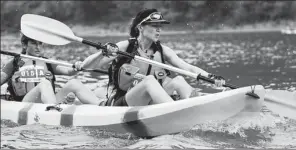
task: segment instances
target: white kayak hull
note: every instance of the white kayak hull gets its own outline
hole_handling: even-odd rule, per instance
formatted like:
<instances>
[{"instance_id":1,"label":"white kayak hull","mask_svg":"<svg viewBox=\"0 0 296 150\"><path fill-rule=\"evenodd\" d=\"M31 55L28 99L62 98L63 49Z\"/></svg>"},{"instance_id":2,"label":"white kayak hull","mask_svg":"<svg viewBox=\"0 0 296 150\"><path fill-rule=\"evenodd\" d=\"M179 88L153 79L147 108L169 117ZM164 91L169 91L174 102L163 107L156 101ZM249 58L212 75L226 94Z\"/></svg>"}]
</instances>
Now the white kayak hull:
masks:
<instances>
[{"instance_id":1,"label":"white kayak hull","mask_svg":"<svg viewBox=\"0 0 296 150\"><path fill-rule=\"evenodd\" d=\"M82 126L109 130L124 133L130 132L138 136L155 136L175 133L191 129L194 125L214 120L224 120L233 116L241 112L260 112L264 99L265 89L260 85L256 85L255 92L261 99L256 99L250 96L247 96L246 93L251 91L251 87L245 87L233 90L191 98L174 102L140 107L113 107L89 105L59 105L63 110L59 112L55 110L45 111L46 107L50 104L44 104L17 102L1 100L1 119L8 119L23 125L37 123L49 125L76 126Z\"/></svg>"},{"instance_id":2,"label":"white kayak hull","mask_svg":"<svg viewBox=\"0 0 296 150\"><path fill-rule=\"evenodd\" d=\"M274 112L279 114L282 116L290 118L296 120L296 112L295 114L296 108L296 90L295 92L291 92L283 90L266 90L265 102L264 105L268 107L267 108Z\"/></svg>"}]
</instances>

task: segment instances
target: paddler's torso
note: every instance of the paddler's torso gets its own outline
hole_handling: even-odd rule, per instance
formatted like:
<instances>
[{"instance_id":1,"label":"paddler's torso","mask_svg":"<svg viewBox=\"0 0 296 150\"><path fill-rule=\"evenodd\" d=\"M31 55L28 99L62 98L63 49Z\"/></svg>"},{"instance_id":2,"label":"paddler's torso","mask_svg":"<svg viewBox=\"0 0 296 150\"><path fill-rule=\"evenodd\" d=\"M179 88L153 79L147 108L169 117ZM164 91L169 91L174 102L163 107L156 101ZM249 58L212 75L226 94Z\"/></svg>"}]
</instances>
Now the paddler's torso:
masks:
<instances>
[{"instance_id":1,"label":"paddler's torso","mask_svg":"<svg viewBox=\"0 0 296 150\"><path fill-rule=\"evenodd\" d=\"M149 72L149 64L148 64L144 62L138 61L134 59L129 63L132 65L140 68L140 69L139 73L145 75L154 75L154 72L159 70L163 70L161 68L151 65L151 68ZM153 60L153 61L162 62L161 55L162 54L158 51L157 50L154 54L154 52L151 48L147 50L147 53L146 53L142 50L140 49L142 48L138 48L137 50L137 54L142 57Z\"/></svg>"},{"instance_id":2,"label":"paddler's torso","mask_svg":"<svg viewBox=\"0 0 296 150\"><path fill-rule=\"evenodd\" d=\"M157 67L153 65L150 65L147 63L132 59L130 62L124 63L137 68L140 70L136 73L146 76L149 75L153 75L156 77L160 77L162 81L166 77L166 73L164 69ZM124 49L124 51L149 59L155 61L162 63L164 63L162 61L161 50L157 49L155 45L150 47L149 49L143 50L138 46L136 45L130 47L129 45L128 45L126 49ZM119 88L124 91L126 91L132 87L133 87L135 82L134 80L139 80L135 83L137 83L141 81L141 79L137 79L132 75L127 75L125 69L120 69L121 70L118 79L115 75L115 80L118 80ZM134 43L130 41L131 42L127 44L132 44Z\"/></svg>"},{"instance_id":3,"label":"paddler's torso","mask_svg":"<svg viewBox=\"0 0 296 150\"><path fill-rule=\"evenodd\" d=\"M54 78L53 77L52 72L51 74L45 62L37 60L25 59L23 58L17 62L19 67L14 73L12 76L11 81L12 85L16 95L19 96L23 96L36 86L37 86L39 82L47 76L50 79Z\"/></svg>"}]
</instances>

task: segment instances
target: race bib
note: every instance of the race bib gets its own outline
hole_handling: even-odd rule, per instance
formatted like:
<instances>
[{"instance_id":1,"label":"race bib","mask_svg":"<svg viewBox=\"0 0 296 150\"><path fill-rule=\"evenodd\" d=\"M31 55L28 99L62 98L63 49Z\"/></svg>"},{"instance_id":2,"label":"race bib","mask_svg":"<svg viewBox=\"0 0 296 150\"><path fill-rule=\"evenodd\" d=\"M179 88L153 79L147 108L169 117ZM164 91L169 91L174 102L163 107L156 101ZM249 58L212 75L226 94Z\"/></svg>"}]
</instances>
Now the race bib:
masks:
<instances>
[{"instance_id":1,"label":"race bib","mask_svg":"<svg viewBox=\"0 0 296 150\"><path fill-rule=\"evenodd\" d=\"M44 67L42 66L27 66L20 68L20 76L19 80L22 82L40 82L41 80L41 79L45 78L45 74Z\"/></svg>"}]
</instances>

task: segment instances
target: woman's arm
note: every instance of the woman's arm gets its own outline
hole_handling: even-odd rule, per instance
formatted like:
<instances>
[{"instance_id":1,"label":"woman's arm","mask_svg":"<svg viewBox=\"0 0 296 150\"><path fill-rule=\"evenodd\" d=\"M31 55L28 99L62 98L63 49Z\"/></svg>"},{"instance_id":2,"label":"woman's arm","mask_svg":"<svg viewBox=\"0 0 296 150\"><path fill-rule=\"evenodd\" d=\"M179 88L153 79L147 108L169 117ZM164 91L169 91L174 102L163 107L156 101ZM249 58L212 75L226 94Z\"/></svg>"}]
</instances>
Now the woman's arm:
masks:
<instances>
[{"instance_id":1,"label":"woman's arm","mask_svg":"<svg viewBox=\"0 0 296 150\"><path fill-rule=\"evenodd\" d=\"M9 78L7 74L8 73L6 73L2 71L1 72L1 86L5 83L6 83Z\"/></svg>"},{"instance_id":2,"label":"woman's arm","mask_svg":"<svg viewBox=\"0 0 296 150\"><path fill-rule=\"evenodd\" d=\"M89 56L84 60L82 64L82 68L93 68L100 69L98 65L99 63L100 65L100 63L104 56L103 56L101 51L99 52L98 52Z\"/></svg>"},{"instance_id":3,"label":"woman's arm","mask_svg":"<svg viewBox=\"0 0 296 150\"><path fill-rule=\"evenodd\" d=\"M198 67L194 66L190 64L189 64L177 56L177 54L170 48L166 46L162 45L163 51L163 52L165 59L166 60L172 65L178 68L181 68L188 71L198 74L200 74L207 77L209 74L209 73L202 69Z\"/></svg>"},{"instance_id":4,"label":"woman's arm","mask_svg":"<svg viewBox=\"0 0 296 150\"><path fill-rule=\"evenodd\" d=\"M108 57L103 56L103 54L101 51L91 55L84 60L82 64L82 68L89 68L96 69L107 70L109 66L108 64L117 57L115 57L112 56Z\"/></svg>"},{"instance_id":5,"label":"woman's arm","mask_svg":"<svg viewBox=\"0 0 296 150\"><path fill-rule=\"evenodd\" d=\"M103 55L102 51L96 53L92 55L91 55L84 60L82 64L82 68L90 68L106 70L109 68L109 64L117 57L115 56L108 56L110 57L103 56ZM129 44L128 41L122 41L115 44L119 47L119 51L126 51L128 44Z\"/></svg>"},{"instance_id":6,"label":"woman's arm","mask_svg":"<svg viewBox=\"0 0 296 150\"><path fill-rule=\"evenodd\" d=\"M109 64L117 57L115 56L111 56L107 57L103 55L102 51L101 51L87 57L82 63L81 66L81 68L88 69L95 69L106 70L109 68ZM73 75L77 73L79 71L77 71L72 68L61 66L54 66L54 72L59 75ZM128 45L128 41L121 41L116 44L118 47L120 51L125 51Z\"/></svg>"},{"instance_id":7,"label":"woman's arm","mask_svg":"<svg viewBox=\"0 0 296 150\"><path fill-rule=\"evenodd\" d=\"M12 72L14 68L13 63L13 59L9 61L3 66L5 67L1 68L1 85L2 85L7 82L8 79L12 76Z\"/></svg>"},{"instance_id":8,"label":"woman's arm","mask_svg":"<svg viewBox=\"0 0 296 150\"><path fill-rule=\"evenodd\" d=\"M74 75L79 72L80 71L78 71L73 68L63 66L59 65L54 65L52 64L53 71L55 74L56 75L70 75L68 76Z\"/></svg>"}]
</instances>

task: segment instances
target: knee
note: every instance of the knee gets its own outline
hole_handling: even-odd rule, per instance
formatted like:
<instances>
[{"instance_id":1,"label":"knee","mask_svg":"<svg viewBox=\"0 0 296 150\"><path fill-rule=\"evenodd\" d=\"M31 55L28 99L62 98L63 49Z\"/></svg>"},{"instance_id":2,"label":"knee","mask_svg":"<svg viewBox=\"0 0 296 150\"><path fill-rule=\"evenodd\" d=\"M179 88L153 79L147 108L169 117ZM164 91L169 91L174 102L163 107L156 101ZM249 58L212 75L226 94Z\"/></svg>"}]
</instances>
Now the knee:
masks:
<instances>
[{"instance_id":1,"label":"knee","mask_svg":"<svg viewBox=\"0 0 296 150\"><path fill-rule=\"evenodd\" d=\"M192 88L187 82L184 78L183 76L177 76L172 80L172 83L176 88L181 87L179 88L189 87L187 88Z\"/></svg>"},{"instance_id":2,"label":"knee","mask_svg":"<svg viewBox=\"0 0 296 150\"><path fill-rule=\"evenodd\" d=\"M183 76L176 76L173 80L172 82L176 84L180 84L186 82L187 83Z\"/></svg>"},{"instance_id":3,"label":"knee","mask_svg":"<svg viewBox=\"0 0 296 150\"><path fill-rule=\"evenodd\" d=\"M146 82L151 82L152 81L153 83L153 80L156 80L153 75L149 75L145 77L143 81Z\"/></svg>"},{"instance_id":4,"label":"knee","mask_svg":"<svg viewBox=\"0 0 296 150\"><path fill-rule=\"evenodd\" d=\"M81 87L82 85L81 81L77 79L72 79L68 81L67 86L68 87L74 89L78 87Z\"/></svg>"},{"instance_id":5,"label":"knee","mask_svg":"<svg viewBox=\"0 0 296 150\"><path fill-rule=\"evenodd\" d=\"M146 89L153 88L155 86L157 85L155 84L159 84L156 79L155 79L153 75L147 75L149 76L145 77L146 78L142 81Z\"/></svg>"},{"instance_id":6,"label":"knee","mask_svg":"<svg viewBox=\"0 0 296 150\"><path fill-rule=\"evenodd\" d=\"M82 85L81 81L77 79L72 79L68 81L68 84L72 87L74 87Z\"/></svg>"},{"instance_id":7,"label":"knee","mask_svg":"<svg viewBox=\"0 0 296 150\"><path fill-rule=\"evenodd\" d=\"M52 85L51 81L50 81L46 79L42 79L39 84L42 86L47 86L52 87Z\"/></svg>"}]
</instances>

